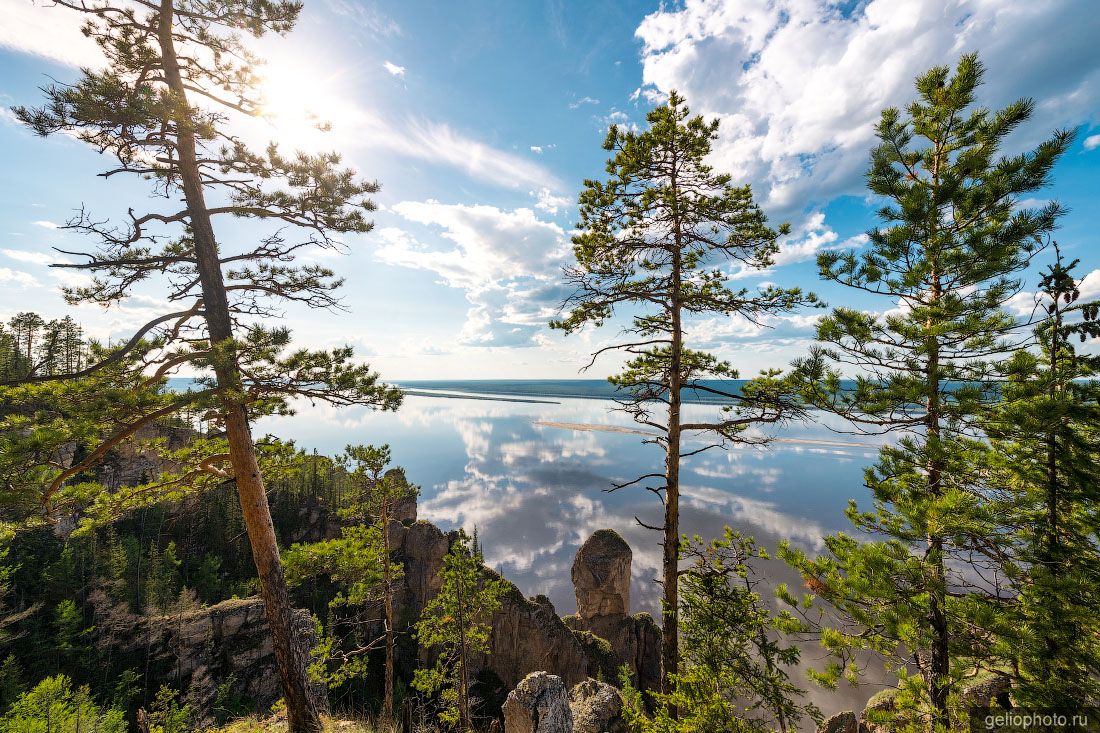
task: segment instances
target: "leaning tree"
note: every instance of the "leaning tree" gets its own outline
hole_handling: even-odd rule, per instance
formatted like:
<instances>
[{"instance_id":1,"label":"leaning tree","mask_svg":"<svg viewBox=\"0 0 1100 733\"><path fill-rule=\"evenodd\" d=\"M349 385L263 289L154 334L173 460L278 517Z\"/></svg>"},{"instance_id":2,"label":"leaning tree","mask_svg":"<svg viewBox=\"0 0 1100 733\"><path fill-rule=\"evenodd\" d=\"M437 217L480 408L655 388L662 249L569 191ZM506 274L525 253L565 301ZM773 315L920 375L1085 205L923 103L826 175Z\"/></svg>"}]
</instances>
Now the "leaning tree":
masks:
<instances>
[{"instance_id":1,"label":"leaning tree","mask_svg":"<svg viewBox=\"0 0 1100 733\"><path fill-rule=\"evenodd\" d=\"M91 251L66 253L79 261L60 265L92 275L90 284L65 290L69 303L120 304L146 283L159 287L169 308L139 328L131 340L75 373L31 376L32 381L86 379L123 363L146 373L149 385L181 368L203 375L194 390L149 397L82 453L83 458L52 472L41 498L43 514L55 514L67 483L81 476L112 448L158 420L197 408L213 428L191 454L193 464L167 484L145 486L144 499L155 498L158 486L174 495L190 484L202 485L205 476L234 482L238 492L258 574L292 731L319 731L320 723L306 674L305 654L294 632L284 575L249 421L258 415L289 409L288 400L296 395L332 403L397 408L401 394L382 384L366 366L354 364L349 347L329 351L291 350L288 330L267 324L287 302L320 309L339 306L333 292L341 283L328 268L294 261L306 247L341 248L340 233L366 233L376 183L363 181L334 154L285 154L273 143L261 150L251 150L241 137L239 119L264 114L255 71L259 61L249 50L248 37L288 33L298 19L301 3L278 0L59 0L58 4L84 15L83 33L96 41L107 61L102 68L82 70L76 83L48 85L42 108L16 107L16 116L39 135L70 134L114 159L104 178L133 175L149 182L154 202L136 201L121 221L108 222L82 210L66 226L98 241ZM215 237L215 223L231 218L254 220L268 229L235 228L233 239Z\"/></svg>"},{"instance_id":2,"label":"leaning tree","mask_svg":"<svg viewBox=\"0 0 1100 733\"><path fill-rule=\"evenodd\" d=\"M619 388L619 404L640 424L658 432L652 440L665 452L665 470L615 485L612 490L656 480L658 485L647 487L664 501L664 521L661 527L649 527L663 533L663 610L662 687L670 693L669 677L678 667L678 597L680 460L728 442L765 442L767 436L747 432L751 426L778 422L799 411L776 372L769 372L738 390L728 389L725 381L739 376L731 364L689 346L687 335L693 320L705 316L736 317L765 325L775 316L817 301L811 294L770 286L756 290L729 288L729 274L720 266L733 264L762 270L772 264L784 226L777 231L767 226L764 212L754 203L749 185L733 186L730 175L717 173L704 162L718 133L718 121L705 122L701 116L691 117L683 98L674 91L667 103L648 113L649 129L638 133L612 125L603 147L614 154L607 164L608 181L586 180L580 199L579 233L573 237L575 264L564 271L575 292L563 305L569 312L550 326L571 333L590 325L601 326L619 309L628 309L631 319L626 338L595 353L589 367L604 352L617 351L628 356L624 372L610 379ZM691 391L731 402L712 422L687 422L682 412L683 396ZM708 435L711 442L684 452L684 433Z\"/></svg>"}]
</instances>

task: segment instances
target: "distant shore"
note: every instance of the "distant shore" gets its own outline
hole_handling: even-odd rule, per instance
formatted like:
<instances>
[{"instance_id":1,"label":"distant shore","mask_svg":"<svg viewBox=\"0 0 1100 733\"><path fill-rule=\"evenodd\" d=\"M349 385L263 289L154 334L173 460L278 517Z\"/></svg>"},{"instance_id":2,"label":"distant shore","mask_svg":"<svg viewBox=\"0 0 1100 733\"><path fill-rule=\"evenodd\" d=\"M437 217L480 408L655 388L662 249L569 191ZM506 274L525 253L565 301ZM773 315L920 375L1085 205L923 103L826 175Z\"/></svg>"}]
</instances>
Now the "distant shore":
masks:
<instances>
[{"instance_id":1,"label":"distant shore","mask_svg":"<svg viewBox=\"0 0 1100 733\"><path fill-rule=\"evenodd\" d=\"M526 403L549 404L562 404L557 401L506 396L492 396L469 393L450 393L416 390L402 389L403 394L410 396L435 397L453 399L461 399Z\"/></svg>"},{"instance_id":2,"label":"distant shore","mask_svg":"<svg viewBox=\"0 0 1100 733\"><path fill-rule=\"evenodd\" d=\"M602 424L562 422L558 421L536 420L532 424L539 427L547 427L587 432L604 432L648 436L658 435L655 431L649 431L625 426ZM866 443L813 439L774 437L769 442L788 444L870 449L876 449L877 445Z\"/></svg>"}]
</instances>

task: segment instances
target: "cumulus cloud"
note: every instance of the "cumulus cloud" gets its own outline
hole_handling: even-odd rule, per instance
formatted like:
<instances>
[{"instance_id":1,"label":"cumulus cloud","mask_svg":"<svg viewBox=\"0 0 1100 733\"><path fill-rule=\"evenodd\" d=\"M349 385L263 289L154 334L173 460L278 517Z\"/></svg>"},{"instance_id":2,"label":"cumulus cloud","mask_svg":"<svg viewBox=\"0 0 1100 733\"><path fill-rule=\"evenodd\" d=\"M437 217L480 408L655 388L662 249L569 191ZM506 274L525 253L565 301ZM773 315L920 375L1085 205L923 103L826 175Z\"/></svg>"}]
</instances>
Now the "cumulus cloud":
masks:
<instances>
[{"instance_id":1,"label":"cumulus cloud","mask_svg":"<svg viewBox=\"0 0 1100 733\"><path fill-rule=\"evenodd\" d=\"M396 77L404 78L406 70L406 67L395 64L387 60L384 62L383 66L387 72Z\"/></svg>"},{"instance_id":2,"label":"cumulus cloud","mask_svg":"<svg viewBox=\"0 0 1100 733\"><path fill-rule=\"evenodd\" d=\"M573 199L565 196L556 195L548 187L541 187L537 193L529 192L531 196L536 196L537 200L534 207L549 214L556 215L562 209L569 206L573 203Z\"/></svg>"},{"instance_id":3,"label":"cumulus cloud","mask_svg":"<svg viewBox=\"0 0 1100 733\"><path fill-rule=\"evenodd\" d=\"M839 235L826 223L824 212L817 211L810 214L791 234L781 238L779 244L779 250L775 256L772 267L765 269L753 269L739 265L729 274L736 279L771 275L776 267L815 259L820 252L829 249L845 249L862 247L868 239L867 234L860 234L838 243Z\"/></svg>"},{"instance_id":4,"label":"cumulus cloud","mask_svg":"<svg viewBox=\"0 0 1100 733\"><path fill-rule=\"evenodd\" d=\"M1088 300L1100 297L1100 269L1094 269L1084 276L1079 283L1080 297L1083 300Z\"/></svg>"},{"instance_id":5,"label":"cumulus cloud","mask_svg":"<svg viewBox=\"0 0 1100 733\"><path fill-rule=\"evenodd\" d=\"M1086 137L1083 142L1083 146L1085 150L1093 150L1100 146L1100 134L1097 134Z\"/></svg>"},{"instance_id":6,"label":"cumulus cloud","mask_svg":"<svg viewBox=\"0 0 1100 733\"><path fill-rule=\"evenodd\" d=\"M509 211L486 205L443 204L435 201L416 202L408 201L393 206L391 210L408 222L426 227L429 237L417 237L400 227L385 227L378 232L384 244L375 253L381 260L390 264L431 271L440 276L444 284L464 290L471 306L459 339L466 344L501 346L528 346L553 314L562 294L558 276L567 248L565 232L557 224L540 220L532 209L522 208Z\"/></svg>"},{"instance_id":7,"label":"cumulus cloud","mask_svg":"<svg viewBox=\"0 0 1100 733\"><path fill-rule=\"evenodd\" d=\"M643 86L633 96L681 91L696 112L721 119L721 139L715 144L714 162L740 180L751 180L760 187L765 207L786 217L809 204L861 189L875 122L883 107L903 105L913 97L913 77L934 65L954 63L961 54L977 49L990 70L980 101L995 107L1027 94L1039 98L1036 117L1017 142L1030 145L1059 125L1075 125L1096 112L1100 93L1100 16L1087 0L1060 0L1043 3L998 3L974 0L871 0L847 14L829 0L754 0L732 4L721 0L685 0L684 4L668 5L646 17L635 32L642 42ZM1057 43L1035 44L1034 38L1058 38Z\"/></svg>"}]
</instances>

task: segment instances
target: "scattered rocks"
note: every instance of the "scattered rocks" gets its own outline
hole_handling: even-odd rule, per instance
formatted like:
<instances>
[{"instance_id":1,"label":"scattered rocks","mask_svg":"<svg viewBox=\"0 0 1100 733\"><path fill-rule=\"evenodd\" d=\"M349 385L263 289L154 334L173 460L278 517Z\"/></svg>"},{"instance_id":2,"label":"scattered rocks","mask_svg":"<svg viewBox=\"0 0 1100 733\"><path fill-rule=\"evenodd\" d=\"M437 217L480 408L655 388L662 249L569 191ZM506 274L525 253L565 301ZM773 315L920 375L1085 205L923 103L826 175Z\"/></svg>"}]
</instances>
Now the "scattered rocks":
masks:
<instances>
[{"instance_id":1,"label":"scattered rocks","mask_svg":"<svg viewBox=\"0 0 1100 733\"><path fill-rule=\"evenodd\" d=\"M505 733L573 733L573 720L564 682L560 677L539 671L527 675L508 696L503 706Z\"/></svg>"},{"instance_id":2,"label":"scattered rocks","mask_svg":"<svg viewBox=\"0 0 1100 733\"><path fill-rule=\"evenodd\" d=\"M588 679L574 686L570 692L570 708L573 720L572 733L627 733L626 723L622 718L623 701L619 690L609 684L592 679Z\"/></svg>"}]
</instances>

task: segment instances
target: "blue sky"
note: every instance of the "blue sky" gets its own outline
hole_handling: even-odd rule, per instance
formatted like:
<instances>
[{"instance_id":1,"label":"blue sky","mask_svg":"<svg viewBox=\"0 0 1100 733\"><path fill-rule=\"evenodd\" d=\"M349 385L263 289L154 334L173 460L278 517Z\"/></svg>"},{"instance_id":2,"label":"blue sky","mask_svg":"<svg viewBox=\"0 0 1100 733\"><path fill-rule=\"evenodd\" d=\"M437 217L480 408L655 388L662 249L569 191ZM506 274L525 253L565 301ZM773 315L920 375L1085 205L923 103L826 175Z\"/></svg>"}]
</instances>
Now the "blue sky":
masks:
<instances>
[{"instance_id":1,"label":"blue sky","mask_svg":"<svg viewBox=\"0 0 1100 733\"><path fill-rule=\"evenodd\" d=\"M316 347L351 343L388 378L569 378L594 350L616 336L612 328L565 338L544 327L564 293L559 282L582 180L603 174L602 142L608 123L644 124L644 113L674 87L685 94L694 111L722 120L712 162L750 184L773 221L793 225L776 267L768 273L737 273L746 285L769 282L813 288L831 303L883 311L893 304L859 299L818 282L813 258L823 247L856 246L875 219L861 189L874 123L881 108L911 100L914 75L975 49L990 69L981 99L991 107L1028 95L1039 102L1034 120L1010 141L1016 151L1034 144L1059 126L1079 129L1077 142L1057 168L1054 187L1036 194L1036 200L1059 199L1071 208L1057 239L1083 263L1087 295L1100 290L1100 65L1100 16L1088 0L1009 1L975 0L882 0L838 3L815 0L644 2L306 0L301 23L288 38L265 40L258 50L270 60L265 86L275 117L244 129L252 140L278 139L284 146L339 150L365 176L382 182L373 233L347 239L350 255L317 257L345 277L345 314L287 309L287 320L302 342ZM56 228L80 205L108 216L147 196L140 183L96 178L106 162L70 138L39 140L19 127L4 108L0 120L0 319L29 308L53 317L69 312L56 291L66 273L48 267L54 246L75 250L91 244ZM80 64L96 64L96 51L79 34L73 12L28 0L0 0L0 106L36 103L48 78L73 79ZM725 318L691 324L692 339L750 372L802 354L812 338L812 316L801 314L763 329ZM116 311L82 308L75 314L96 337L121 338L164 306L153 284ZM311 130L306 108L333 123L327 135ZM239 226L221 231L222 238L255 237L264 232ZM617 366L609 359L586 376L605 376Z\"/></svg>"}]
</instances>

